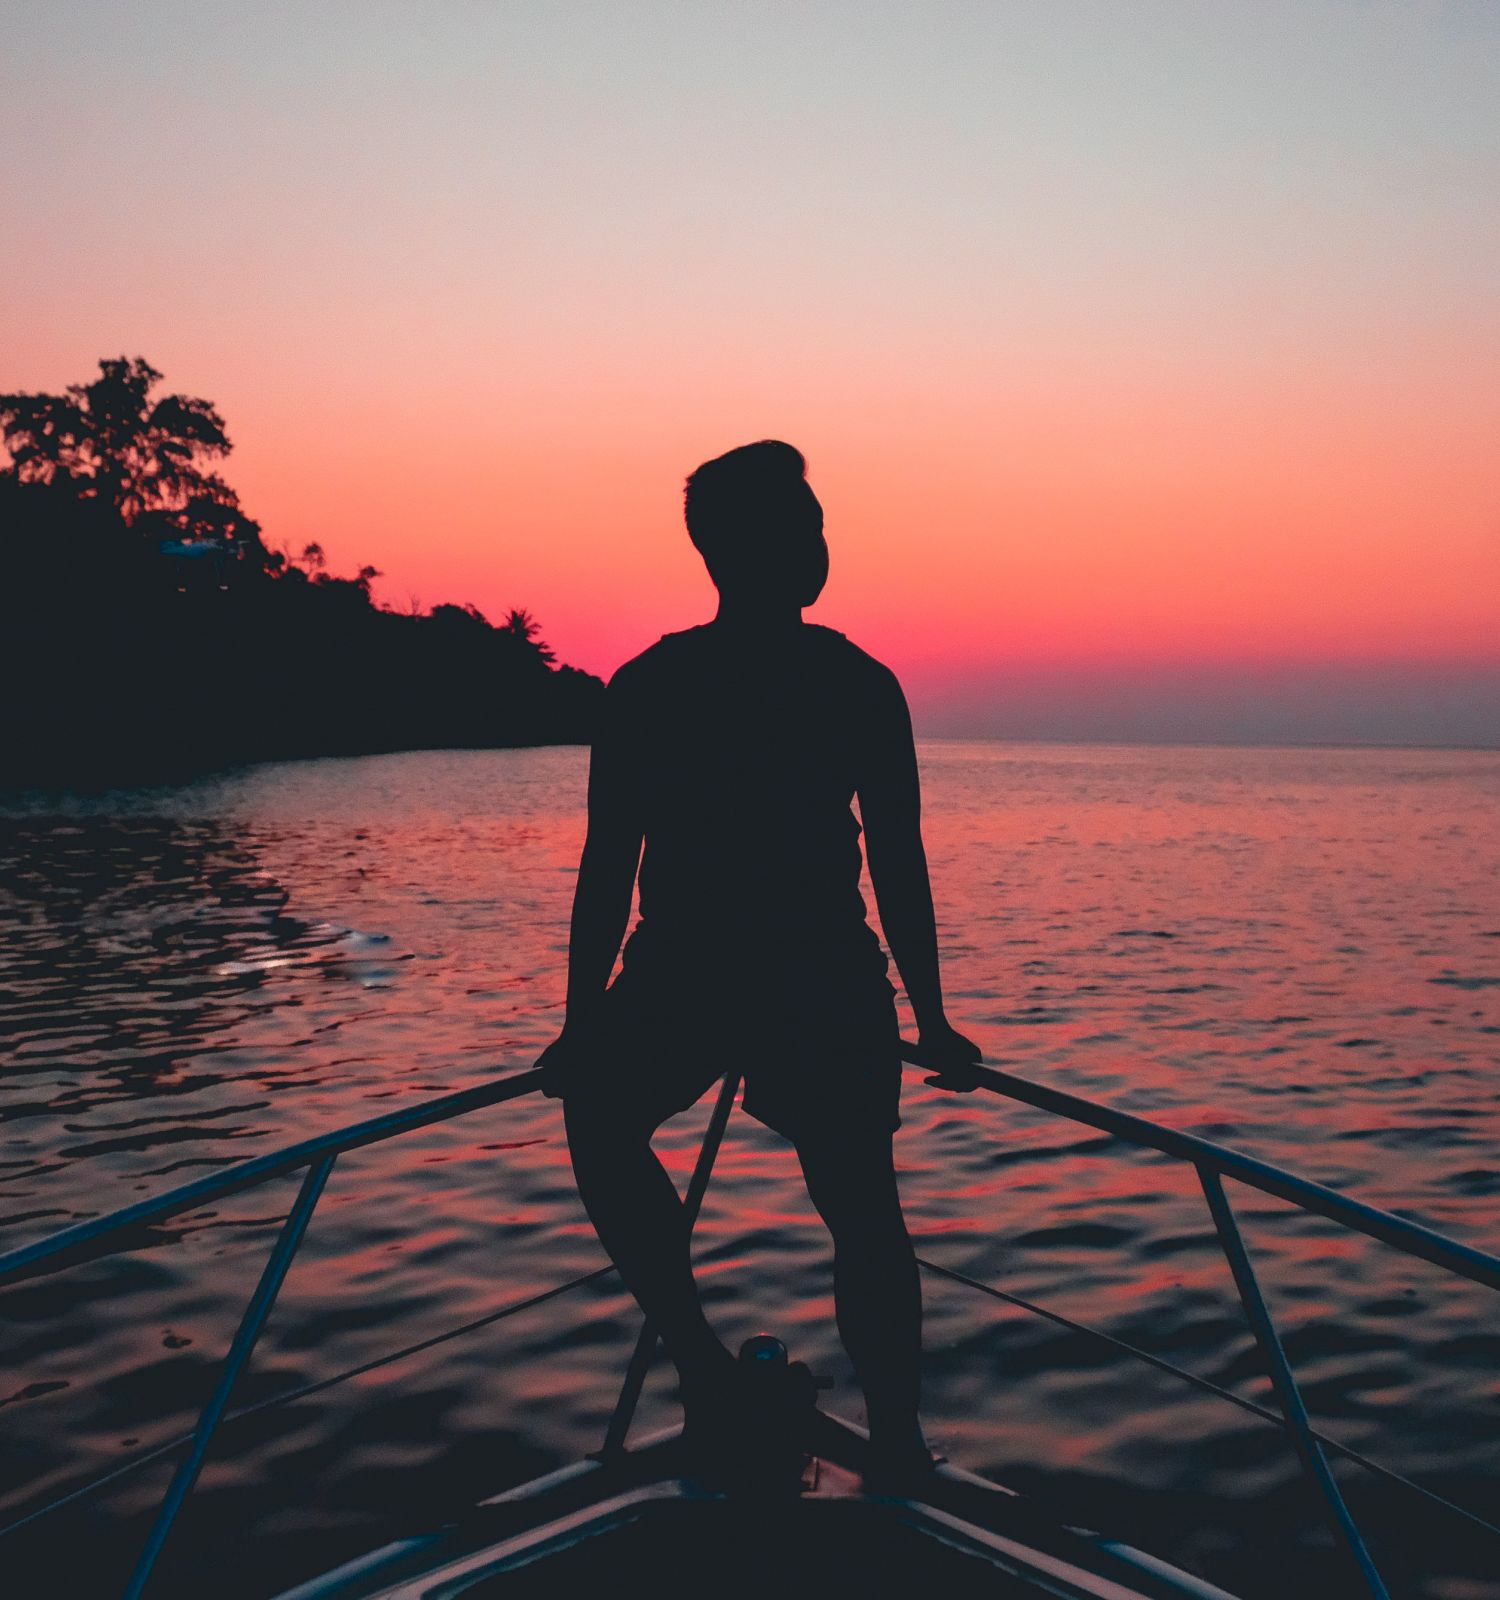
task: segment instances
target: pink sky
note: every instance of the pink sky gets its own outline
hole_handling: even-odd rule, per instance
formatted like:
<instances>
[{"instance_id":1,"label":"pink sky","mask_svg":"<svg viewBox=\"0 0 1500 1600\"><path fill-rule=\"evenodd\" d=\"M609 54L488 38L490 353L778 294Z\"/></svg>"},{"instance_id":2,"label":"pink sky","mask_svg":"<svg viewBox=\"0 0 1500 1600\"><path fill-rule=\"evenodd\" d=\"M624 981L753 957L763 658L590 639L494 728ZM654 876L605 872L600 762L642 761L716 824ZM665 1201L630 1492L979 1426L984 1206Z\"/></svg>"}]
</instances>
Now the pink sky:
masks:
<instances>
[{"instance_id":1,"label":"pink sky","mask_svg":"<svg viewBox=\"0 0 1500 1600\"><path fill-rule=\"evenodd\" d=\"M375 563L385 599L529 606L565 659L601 672L713 603L680 523L680 480L703 457L758 436L800 446L827 511L834 575L814 618L842 628L906 674L931 725L987 731L984 701L1050 664L1161 683L1163 670L1385 669L1402 662L1472 693L1500 664L1500 175L1500 25L1487 7L1299 6L1232 13L1194 6L892 7L685 8L668 4L592 8L289 10L274 29L191 6L36 8L1 83L11 161L4 386L59 388L106 354L144 353L177 387L218 401L238 447L228 473L274 543L322 542L336 568Z\"/></svg>"}]
</instances>

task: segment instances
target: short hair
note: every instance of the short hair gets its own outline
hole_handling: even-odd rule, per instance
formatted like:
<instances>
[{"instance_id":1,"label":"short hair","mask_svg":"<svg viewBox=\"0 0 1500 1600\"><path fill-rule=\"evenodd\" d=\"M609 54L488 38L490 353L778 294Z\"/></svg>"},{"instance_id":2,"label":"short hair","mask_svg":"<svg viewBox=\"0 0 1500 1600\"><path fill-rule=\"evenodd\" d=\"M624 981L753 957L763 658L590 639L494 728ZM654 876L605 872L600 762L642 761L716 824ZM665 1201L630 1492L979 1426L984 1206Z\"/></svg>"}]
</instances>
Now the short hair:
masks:
<instances>
[{"instance_id":1,"label":"short hair","mask_svg":"<svg viewBox=\"0 0 1500 1600\"><path fill-rule=\"evenodd\" d=\"M822 531L822 511L806 479L806 464L803 455L788 443L764 439L730 451L699 466L685 481L684 512L689 536L712 572L726 555L732 560L739 541L781 531Z\"/></svg>"}]
</instances>

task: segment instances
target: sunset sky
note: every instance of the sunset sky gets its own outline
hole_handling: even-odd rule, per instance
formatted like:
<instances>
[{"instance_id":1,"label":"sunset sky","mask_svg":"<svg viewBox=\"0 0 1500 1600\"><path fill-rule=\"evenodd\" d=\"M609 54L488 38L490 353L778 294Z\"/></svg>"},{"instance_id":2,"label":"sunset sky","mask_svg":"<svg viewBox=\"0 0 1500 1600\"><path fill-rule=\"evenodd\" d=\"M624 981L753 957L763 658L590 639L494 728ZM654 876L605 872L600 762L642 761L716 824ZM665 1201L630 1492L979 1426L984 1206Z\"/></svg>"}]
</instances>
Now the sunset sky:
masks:
<instances>
[{"instance_id":1,"label":"sunset sky","mask_svg":"<svg viewBox=\"0 0 1500 1600\"><path fill-rule=\"evenodd\" d=\"M177 388L218 402L237 446L227 472L274 544L322 543L336 569L376 564L385 600L529 606L564 659L602 672L713 603L680 521L681 478L704 456L767 435L798 444L827 512L834 576L812 618L843 629L906 677L923 731L1027 736L1500 741L1500 6L1474 3L798 3L182 4L0 3L1 388L56 388L89 375L99 355L145 354Z\"/></svg>"}]
</instances>

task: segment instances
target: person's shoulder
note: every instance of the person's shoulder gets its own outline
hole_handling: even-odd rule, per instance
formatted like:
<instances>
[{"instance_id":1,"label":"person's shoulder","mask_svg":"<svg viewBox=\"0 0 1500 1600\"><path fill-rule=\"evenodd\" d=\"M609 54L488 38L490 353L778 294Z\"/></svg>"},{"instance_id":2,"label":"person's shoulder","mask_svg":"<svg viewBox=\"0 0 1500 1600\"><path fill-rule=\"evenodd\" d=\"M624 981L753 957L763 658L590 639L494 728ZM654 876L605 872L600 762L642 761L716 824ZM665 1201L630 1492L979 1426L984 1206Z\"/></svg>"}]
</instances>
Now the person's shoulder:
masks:
<instances>
[{"instance_id":1,"label":"person's shoulder","mask_svg":"<svg viewBox=\"0 0 1500 1600\"><path fill-rule=\"evenodd\" d=\"M704 629L700 626L666 634L617 668L608 681L608 687L618 698L647 688L663 673L670 674L683 657L700 646Z\"/></svg>"},{"instance_id":2,"label":"person's shoulder","mask_svg":"<svg viewBox=\"0 0 1500 1600\"><path fill-rule=\"evenodd\" d=\"M814 646L834 658L843 660L856 670L861 670L876 674L890 671L872 655L856 644L842 632L820 624L805 623L804 628L808 639Z\"/></svg>"},{"instance_id":3,"label":"person's shoulder","mask_svg":"<svg viewBox=\"0 0 1500 1600\"><path fill-rule=\"evenodd\" d=\"M837 630L816 624L806 624L807 629L816 649L825 653L860 685L876 696L901 692L899 681L892 669Z\"/></svg>"}]
</instances>

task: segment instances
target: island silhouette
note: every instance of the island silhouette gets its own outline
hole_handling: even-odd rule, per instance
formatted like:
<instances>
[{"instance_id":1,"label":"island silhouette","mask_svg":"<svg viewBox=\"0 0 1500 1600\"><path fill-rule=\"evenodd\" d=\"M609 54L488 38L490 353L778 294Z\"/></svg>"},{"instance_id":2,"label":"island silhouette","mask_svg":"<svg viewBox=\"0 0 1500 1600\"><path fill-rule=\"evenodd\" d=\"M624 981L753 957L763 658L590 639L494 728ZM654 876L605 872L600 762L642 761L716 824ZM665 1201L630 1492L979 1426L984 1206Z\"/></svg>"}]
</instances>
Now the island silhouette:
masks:
<instances>
[{"instance_id":1,"label":"island silhouette","mask_svg":"<svg viewBox=\"0 0 1500 1600\"><path fill-rule=\"evenodd\" d=\"M0 788L108 786L172 780L246 762L414 749L589 742L604 692L601 680L555 661L531 612L517 607L497 626L472 605L444 604L398 612L374 601L370 565L348 578L330 573L320 544L307 544L297 556L271 547L218 468L232 448L223 417L207 399L161 391L162 374L141 357L101 359L98 377L56 393L0 393L0 436L10 461L0 472L0 665L7 689L0 727Z\"/></svg>"}]
</instances>

